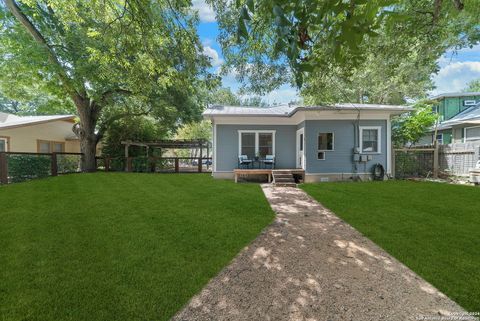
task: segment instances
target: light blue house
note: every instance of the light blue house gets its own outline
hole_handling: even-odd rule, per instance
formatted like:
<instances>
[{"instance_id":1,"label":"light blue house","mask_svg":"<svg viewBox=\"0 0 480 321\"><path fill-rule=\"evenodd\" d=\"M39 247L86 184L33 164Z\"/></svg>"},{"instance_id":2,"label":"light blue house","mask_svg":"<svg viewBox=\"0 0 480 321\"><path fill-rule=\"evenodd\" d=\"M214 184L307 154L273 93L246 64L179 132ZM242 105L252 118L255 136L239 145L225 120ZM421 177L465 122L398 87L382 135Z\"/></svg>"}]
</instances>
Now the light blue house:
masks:
<instances>
[{"instance_id":1,"label":"light blue house","mask_svg":"<svg viewBox=\"0 0 480 321\"><path fill-rule=\"evenodd\" d=\"M370 178L374 164L382 164L386 175L391 175L392 168L391 145L391 117L412 110L408 107L402 106L363 104L338 104L331 106L278 106L265 108L226 106L212 106L203 113L205 118L211 120L213 129L213 177L218 178L234 178L234 169L239 168L239 156L244 154L247 159L263 159L270 155L275 156L275 169L303 169L305 173L305 181L347 180L357 178Z\"/></svg>"}]
</instances>

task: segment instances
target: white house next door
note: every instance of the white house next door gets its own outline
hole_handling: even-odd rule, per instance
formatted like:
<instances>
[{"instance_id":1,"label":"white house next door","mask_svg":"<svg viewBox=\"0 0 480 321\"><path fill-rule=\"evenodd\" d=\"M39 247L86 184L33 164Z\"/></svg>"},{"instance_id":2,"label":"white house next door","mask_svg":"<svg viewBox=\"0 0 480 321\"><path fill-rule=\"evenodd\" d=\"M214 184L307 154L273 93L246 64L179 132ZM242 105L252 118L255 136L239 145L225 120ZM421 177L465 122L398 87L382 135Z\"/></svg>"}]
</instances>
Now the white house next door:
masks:
<instances>
[{"instance_id":1,"label":"white house next door","mask_svg":"<svg viewBox=\"0 0 480 321\"><path fill-rule=\"evenodd\" d=\"M297 153L296 162L296 167L299 168L305 169L304 150L304 128L302 128L296 131L296 155Z\"/></svg>"}]
</instances>

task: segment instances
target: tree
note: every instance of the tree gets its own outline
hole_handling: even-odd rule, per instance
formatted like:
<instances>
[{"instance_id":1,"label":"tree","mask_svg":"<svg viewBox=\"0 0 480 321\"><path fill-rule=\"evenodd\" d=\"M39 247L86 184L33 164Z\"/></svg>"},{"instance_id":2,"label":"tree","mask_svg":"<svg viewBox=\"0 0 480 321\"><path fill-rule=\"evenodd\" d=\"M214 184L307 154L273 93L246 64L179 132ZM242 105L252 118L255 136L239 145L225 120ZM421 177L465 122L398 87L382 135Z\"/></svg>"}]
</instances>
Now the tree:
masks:
<instances>
[{"instance_id":1,"label":"tree","mask_svg":"<svg viewBox=\"0 0 480 321\"><path fill-rule=\"evenodd\" d=\"M6 6L0 6L0 55L4 58L0 63L0 83L11 83L20 88L27 88L37 84L39 89L52 96L72 101L80 120L75 129L81 143L83 171L95 171L95 147L111 124L121 118L148 114L171 126L182 120L198 119L203 104L198 93L206 87L214 85L217 79L206 71L210 61L204 56L195 28L199 18L190 10L191 3L186 0L171 1L167 0L87 0L69 1L59 0L27 1L3 0Z\"/></svg>"},{"instance_id":2,"label":"tree","mask_svg":"<svg viewBox=\"0 0 480 321\"><path fill-rule=\"evenodd\" d=\"M480 92L480 79L476 79L469 82L466 87L463 91L466 92Z\"/></svg>"},{"instance_id":3,"label":"tree","mask_svg":"<svg viewBox=\"0 0 480 321\"><path fill-rule=\"evenodd\" d=\"M134 116L136 117L124 118L116 121L111 124L102 141L102 154L111 157L124 157L125 153L124 145L120 142L129 140L142 142L159 140L167 136L168 130L152 117L144 116ZM140 155L145 155L145 147L133 146L129 146L129 155L133 157Z\"/></svg>"},{"instance_id":4,"label":"tree","mask_svg":"<svg viewBox=\"0 0 480 321\"><path fill-rule=\"evenodd\" d=\"M176 131L175 139L183 139L187 140L200 139L210 142L212 138L212 127L211 122L207 120L205 120L198 122L194 122L185 124ZM176 152L177 156L182 157L197 157L199 150L178 150Z\"/></svg>"},{"instance_id":5,"label":"tree","mask_svg":"<svg viewBox=\"0 0 480 321\"><path fill-rule=\"evenodd\" d=\"M415 104L414 109L412 112L396 117L392 122L392 136L393 144L398 147L404 146L407 144L415 144L420 140L437 121L438 115L432 112L433 103L426 101L422 101Z\"/></svg>"},{"instance_id":6,"label":"tree","mask_svg":"<svg viewBox=\"0 0 480 321\"><path fill-rule=\"evenodd\" d=\"M232 92L230 88L218 88L210 92L209 97L209 103L213 105L229 105L233 106L240 105L240 101L239 97Z\"/></svg>"},{"instance_id":7,"label":"tree","mask_svg":"<svg viewBox=\"0 0 480 321\"><path fill-rule=\"evenodd\" d=\"M247 89L256 92L269 91L284 83L291 83L301 88L305 82L318 79L318 75L325 77L338 77L343 82L355 82L350 78L358 67L358 77L362 74L361 67L364 62L372 59L372 50L367 49L372 45L379 49L378 53L387 53L380 59L389 64L389 54L395 54L394 63L409 61L414 55L417 62L423 63L430 68L430 72L436 72L435 62L447 48L459 48L479 42L478 24L480 12L477 0L432 1L428 0L331 1L325 0L302 0L296 1L274 0L240 0L236 1L220 0L210 0L217 13L217 19L221 28L220 39L225 60L223 72L235 71ZM387 39L387 42L376 41L377 38ZM321 84L327 83L322 79Z\"/></svg>"}]
</instances>

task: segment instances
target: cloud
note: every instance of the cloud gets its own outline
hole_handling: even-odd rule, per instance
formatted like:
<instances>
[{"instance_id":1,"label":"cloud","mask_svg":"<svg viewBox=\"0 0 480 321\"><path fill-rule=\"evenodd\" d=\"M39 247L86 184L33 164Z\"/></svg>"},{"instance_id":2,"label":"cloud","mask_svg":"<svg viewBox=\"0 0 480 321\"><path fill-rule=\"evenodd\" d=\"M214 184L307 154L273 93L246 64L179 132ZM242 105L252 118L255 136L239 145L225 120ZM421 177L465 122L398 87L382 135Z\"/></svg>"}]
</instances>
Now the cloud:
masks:
<instances>
[{"instance_id":1,"label":"cloud","mask_svg":"<svg viewBox=\"0 0 480 321\"><path fill-rule=\"evenodd\" d=\"M209 5L204 1L206 0L193 0L192 2L194 10L198 11L199 16L201 22L215 22L216 20L215 13L210 5Z\"/></svg>"},{"instance_id":2,"label":"cloud","mask_svg":"<svg viewBox=\"0 0 480 321\"><path fill-rule=\"evenodd\" d=\"M217 51L209 46L205 46L204 49L203 53L207 56L211 58L211 63L213 67L217 67L223 64L224 60L220 57Z\"/></svg>"},{"instance_id":3,"label":"cloud","mask_svg":"<svg viewBox=\"0 0 480 321\"><path fill-rule=\"evenodd\" d=\"M480 78L480 61L471 61L457 62L459 61L447 64L446 64L441 68L438 74L433 77L434 82L437 88L432 92L433 95L450 92L456 92L460 91L466 87L467 83L473 80Z\"/></svg>"}]
</instances>

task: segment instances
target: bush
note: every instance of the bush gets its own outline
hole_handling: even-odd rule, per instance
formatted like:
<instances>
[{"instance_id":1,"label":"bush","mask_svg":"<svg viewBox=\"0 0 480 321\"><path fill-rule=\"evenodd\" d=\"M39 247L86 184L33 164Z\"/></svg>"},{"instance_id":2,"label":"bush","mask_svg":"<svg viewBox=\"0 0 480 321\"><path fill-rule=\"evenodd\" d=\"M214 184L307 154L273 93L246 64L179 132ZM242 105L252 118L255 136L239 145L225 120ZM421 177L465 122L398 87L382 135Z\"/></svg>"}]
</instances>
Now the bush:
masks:
<instances>
[{"instance_id":1,"label":"bush","mask_svg":"<svg viewBox=\"0 0 480 321\"><path fill-rule=\"evenodd\" d=\"M48 177L51 173L51 157L47 155L21 155L9 154L8 157L8 175L11 182L20 182L28 180L37 178Z\"/></svg>"}]
</instances>

